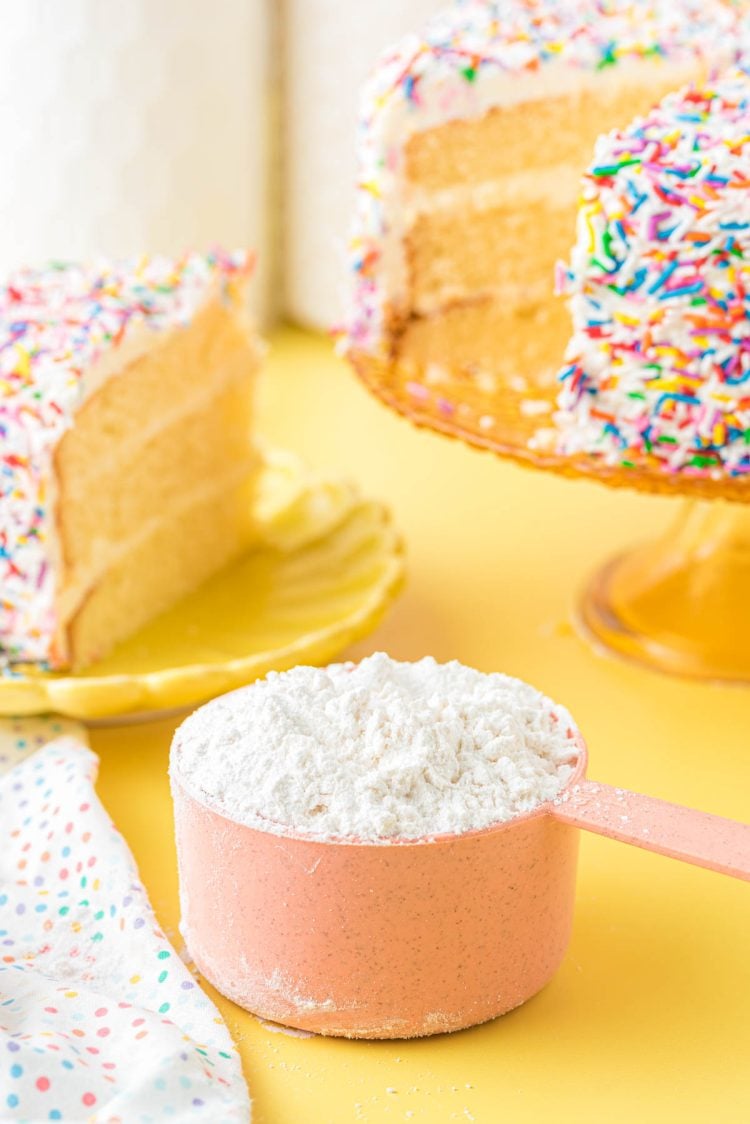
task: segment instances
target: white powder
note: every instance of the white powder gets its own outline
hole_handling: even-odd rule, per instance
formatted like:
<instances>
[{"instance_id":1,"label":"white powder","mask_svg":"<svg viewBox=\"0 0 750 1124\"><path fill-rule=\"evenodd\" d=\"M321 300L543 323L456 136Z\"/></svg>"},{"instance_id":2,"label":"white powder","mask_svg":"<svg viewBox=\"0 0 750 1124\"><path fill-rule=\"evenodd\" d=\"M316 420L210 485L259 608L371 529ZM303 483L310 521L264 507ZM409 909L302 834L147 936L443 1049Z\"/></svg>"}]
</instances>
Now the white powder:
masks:
<instances>
[{"instance_id":1,"label":"white powder","mask_svg":"<svg viewBox=\"0 0 750 1124\"><path fill-rule=\"evenodd\" d=\"M358 664L339 664L323 669L300 667L277 674L203 706L182 724L174 738L170 772L197 798L232 820L279 834L292 832L321 837L350 837L373 842L464 832L508 820L554 798L570 778L577 758L576 729L568 713L524 682L499 674L484 674L454 662L441 665L430 657L409 665L377 653Z\"/></svg>"}]
</instances>

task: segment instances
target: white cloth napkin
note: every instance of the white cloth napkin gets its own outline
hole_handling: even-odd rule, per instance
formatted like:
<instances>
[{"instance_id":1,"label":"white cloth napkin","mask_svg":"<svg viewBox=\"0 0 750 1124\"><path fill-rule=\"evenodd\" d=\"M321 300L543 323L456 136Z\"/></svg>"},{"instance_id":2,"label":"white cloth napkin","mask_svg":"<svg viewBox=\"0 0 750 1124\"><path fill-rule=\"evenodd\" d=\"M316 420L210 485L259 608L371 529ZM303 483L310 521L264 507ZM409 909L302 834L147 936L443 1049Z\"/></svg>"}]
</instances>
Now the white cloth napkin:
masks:
<instances>
[{"instance_id":1,"label":"white cloth napkin","mask_svg":"<svg viewBox=\"0 0 750 1124\"><path fill-rule=\"evenodd\" d=\"M160 930L129 849L94 793L97 757L85 746L80 726L54 719L0 720L0 1120L39 1124L44 1121L85 1121L89 1124L154 1124L168 1119L173 1124L245 1124L250 1118L250 1104L237 1052L216 1010Z\"/></svg>"}]
</instances>

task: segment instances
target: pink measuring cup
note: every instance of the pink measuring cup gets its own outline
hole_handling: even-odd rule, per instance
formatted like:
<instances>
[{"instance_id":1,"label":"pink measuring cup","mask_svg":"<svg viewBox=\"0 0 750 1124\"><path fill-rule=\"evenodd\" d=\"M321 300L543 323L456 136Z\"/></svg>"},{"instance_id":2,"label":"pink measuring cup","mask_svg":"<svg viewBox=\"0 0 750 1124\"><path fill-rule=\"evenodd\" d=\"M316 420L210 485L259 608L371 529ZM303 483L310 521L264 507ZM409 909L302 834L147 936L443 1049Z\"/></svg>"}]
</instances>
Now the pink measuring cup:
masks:
<instances>
[{"instance_id":1,"label":"pink measuring cup","mask_svg":"<svg viewBox=\"0 0 750 1124\"><path fill-rule=\"evenodd\" d=\"M189 794L173 762L172 775L184 939L199 970L220 992L250 1011L276 1022L328 1035L362 1038L403 1038L457 1030L494 1018L525 1002L551 979L563 958L570 935L574 903L579 828L750 881L750 826L587 780L584 743L575 772L558 800L505 823L475 832L420 841L377 844L343 841L321 842L298 836L271 834L230 821Z\"/></svg>"}]
</instances>

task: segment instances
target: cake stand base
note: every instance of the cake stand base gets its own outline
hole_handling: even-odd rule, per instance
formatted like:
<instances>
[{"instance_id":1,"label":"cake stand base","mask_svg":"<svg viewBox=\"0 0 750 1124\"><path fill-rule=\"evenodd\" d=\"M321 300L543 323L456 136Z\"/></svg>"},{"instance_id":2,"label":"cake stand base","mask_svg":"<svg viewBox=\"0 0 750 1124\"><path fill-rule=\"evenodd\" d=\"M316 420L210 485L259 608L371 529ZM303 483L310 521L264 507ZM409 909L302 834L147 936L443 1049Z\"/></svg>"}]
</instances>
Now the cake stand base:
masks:
<instances>
[{"instance_id":1,"label":"cake stand base","mask_svg":"<svg viewBox=\"0 0 750 1124\"><path fill-rule=\"evenodd\" d=\"M614 558L595 574L579 603L577 621L584 633L598 646L653 669L703 680L750 684L750 511L743 505L691 502L684 504L675 523L659 539Z\"/></svg>"}]
</instances>

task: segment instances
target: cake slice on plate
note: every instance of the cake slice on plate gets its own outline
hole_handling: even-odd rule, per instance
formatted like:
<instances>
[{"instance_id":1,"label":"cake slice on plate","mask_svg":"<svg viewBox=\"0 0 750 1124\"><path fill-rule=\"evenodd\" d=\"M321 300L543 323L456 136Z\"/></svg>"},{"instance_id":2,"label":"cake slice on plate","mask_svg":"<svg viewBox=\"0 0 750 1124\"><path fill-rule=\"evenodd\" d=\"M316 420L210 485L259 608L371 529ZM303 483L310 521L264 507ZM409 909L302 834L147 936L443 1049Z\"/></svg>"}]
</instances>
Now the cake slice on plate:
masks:
<instances>
[{"instance_id":1,"label":"cake slice on plate","mask_svg":"<svg viewBox=\"0 0 750 1124\"><path fill-rule=\"evenodd\" d=\"M176 262L159 257L88 265L59 264L13 274L0 289L0 654L7 662L40 662L55 668L84 667L238 555L250 539L252 486L261 461L252 440L252 388L261 353L244 312L244 293L250 265L244 254L189 254Z\"/></svg>"},{"instance_id":2,"label":"cake slice on plate","mask_svg":"<svg viewBox=\"0 0 750 1124\"><path fill-rule=\"evenodd\" d=\"M600 139L585 180L576 242L570 266L561 274L561 288L570 295L574 329L561 377L556 441L562 453L593 455L606 465L712 478L750 474L750 79L738 71L670 95L646 116Z\"/></svg>"}]
</instances>

